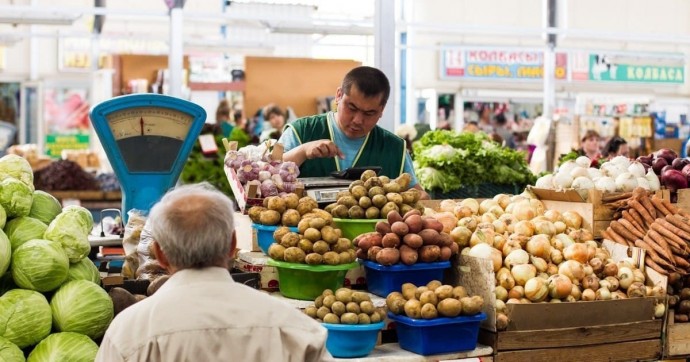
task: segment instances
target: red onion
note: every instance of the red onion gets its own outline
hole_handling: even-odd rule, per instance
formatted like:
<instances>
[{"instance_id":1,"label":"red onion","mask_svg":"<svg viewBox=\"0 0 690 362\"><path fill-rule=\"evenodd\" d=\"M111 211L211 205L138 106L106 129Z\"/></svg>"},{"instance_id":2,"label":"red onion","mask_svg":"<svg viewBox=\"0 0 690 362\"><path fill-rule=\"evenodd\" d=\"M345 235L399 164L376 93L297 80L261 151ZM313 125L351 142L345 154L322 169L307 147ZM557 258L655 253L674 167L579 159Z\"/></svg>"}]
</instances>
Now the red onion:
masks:
<instances>
[{"instance_id":1,"label":"red onion","mask_svg":"<svg viewBox=\"0 0 690 362\"><path fill-rule=\"evenodd\" d=\"M652 168L657 175L661 174L663 168L668 165L668 162L663 158L656 158L652 163Z\"/></svg>"},{"instance_id":2,"label":"red onion","mask_svg":"<svg viewBox=\"0 0 690 362\"><path fill-rule=\"evenodd\" d=\"M676 159L678 157L676 152L670 149L666 148L663 148L654 153L655 158L663 158L668 162L666 163L671 164L675 158Z\"/></svg>"},{"instance_id":3,"label":"red onion","mask_svg":"<svg viewBox=\"0 0 690 362\"><path fill-rule=\"evenodd\" d=\"M689 160L685 158L675 158L671 164L674 169L678 170L682 170L686 165L690 164L690 160Z\"/></svg>"},{"instance_id":4,"label":"red onion","mask_svg":"<svg viewBox=\"0 0 690 362\"><path fill-rule=\"evenodd\" d=\"M679 171L674 169L670 169L662 173L661 180L664 185L672 192L674 192L679 189L683 189L688 187L688 181L685 175L684 175Z\"/></svg>"}]
</instances>

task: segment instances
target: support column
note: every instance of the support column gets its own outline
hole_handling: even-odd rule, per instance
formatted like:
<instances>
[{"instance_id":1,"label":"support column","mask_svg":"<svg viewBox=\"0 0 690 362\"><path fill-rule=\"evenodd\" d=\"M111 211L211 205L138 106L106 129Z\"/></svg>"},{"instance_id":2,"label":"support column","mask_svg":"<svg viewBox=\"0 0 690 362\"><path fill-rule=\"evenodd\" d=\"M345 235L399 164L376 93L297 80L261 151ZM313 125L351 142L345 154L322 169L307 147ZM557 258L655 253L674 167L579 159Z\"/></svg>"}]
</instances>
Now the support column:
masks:
<instances>
[{"instance_id":1,"label":"support column","mask_svg":"<svg viewBox=\"0 0 690 362\"><path fill-rule=\"evenodd\" d=\"M180 98L182 95L183 57L183 1L177 1L174 7L170 9L170 37L168 65L169 75L169 87L168 91L169 95Z\"/></svg>"},{"instance_id":2,"label":"support column","mask_svg":"<svg viewBox=\"0 0 690 362\"><path fill-rule=\"evenodd\" d=\"M544 32L544 36L546 41L546 45L544 49L543 96L543 115L549 119L553 118L553 112L555 104L555 49L557 41L557 35ZM543 0L544 8L544 28L553 28L557 27L557 0Z\"/></svg>"},{"instance_id":3,"label":"support column","mask_svg":"<svg viewBox=\"0 0 690 362\"><path fill-rule=\"evenodd\" d=\"M385 109L382 118L379 120L378 125L390 131L394 131L399 110L397 95L397 82L398 78L395 71L396 50L395 9L395 0L376 0L375 4L374 25L374 53L375 66L385 73L390 83L391 92Z\"/></svg>"}]
</instances>

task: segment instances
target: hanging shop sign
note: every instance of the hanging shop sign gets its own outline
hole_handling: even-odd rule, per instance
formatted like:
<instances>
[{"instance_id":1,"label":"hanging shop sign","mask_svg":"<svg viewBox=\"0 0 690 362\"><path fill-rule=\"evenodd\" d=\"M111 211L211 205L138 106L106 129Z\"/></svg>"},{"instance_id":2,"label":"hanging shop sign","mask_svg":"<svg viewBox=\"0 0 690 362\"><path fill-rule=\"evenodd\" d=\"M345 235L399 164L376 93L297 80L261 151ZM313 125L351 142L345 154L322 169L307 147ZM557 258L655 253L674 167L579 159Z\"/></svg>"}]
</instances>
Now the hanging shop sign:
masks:
<instances>
[{"instance_id":1,"label":"hanging shop sign","mask_svg":"<svg viewBox=\"0 0 690 362\"><path fill-rule=\"evenodd\" d=\"M89 148L90 123L89 118L89 106L87 90L82 88L59 87L45 89L43 105L46 128L44 147L45 153L52 157L60 157L63 150L81 150Z\"/></svg>"},{"instance_id":2,"label":"hanging shop sign","mask_svg":"<svg viewBox=\"0 0 690 362\"><path fill-rule=\"evenodd\" d=\"M572 55L572 79L599 82L630 82L664 84L685 84L685 63L683 57L673 57L634 55L608 54L604 52L596 53L580 53Z\"/></svg>"},{"instance_id":3,"label":"hanging shop sign","mask_svg":"<svg viewBox=\"0 0 690 362\"><path fill-rule=\"evenodd\" d=\"M448 48L441 50L440 78L448 80L463 79L538 80L543 79L544 58L543 51L538 50L516 49L468 48ZM564 81L567 77L567 53L555 53L555 79Z\"/></svg>"},{"instance_id":4,"label":"hanging shop sign","mask_svg":"<svg viewBox=\"0 0 690 362\"><path fill-rule=\"evenodd\" d=\"M168 46L165 42L127 37L120 39L104 38L98 39L98 68L102 68L106 66L109 54L131 54L156 55L167 54L168 50ZM58 44L58 67L60 71L91 71L92 45L92 38L74 38L60 38Z\"/></svg>"}]
</instances>

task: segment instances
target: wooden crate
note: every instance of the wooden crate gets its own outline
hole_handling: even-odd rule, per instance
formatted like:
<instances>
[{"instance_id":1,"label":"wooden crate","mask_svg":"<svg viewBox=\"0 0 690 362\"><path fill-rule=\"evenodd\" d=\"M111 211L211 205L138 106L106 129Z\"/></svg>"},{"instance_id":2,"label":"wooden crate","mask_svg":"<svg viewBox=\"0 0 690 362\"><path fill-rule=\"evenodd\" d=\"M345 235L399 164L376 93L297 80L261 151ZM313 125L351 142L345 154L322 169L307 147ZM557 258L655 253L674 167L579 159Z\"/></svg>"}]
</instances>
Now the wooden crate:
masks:
<instances>
[{"instance_id":1,"label":"wooden crate","mask_svg":"<svg viewBox=\"0 0 690 362\"><path fill-rule=\"evenodd\" d=\"M667 317L667 324L665 330L663 352L664 350L664 358L686 358L690 357L690 323L674 323L674 310L669 310Z\"/></svg>"}]
</instances>

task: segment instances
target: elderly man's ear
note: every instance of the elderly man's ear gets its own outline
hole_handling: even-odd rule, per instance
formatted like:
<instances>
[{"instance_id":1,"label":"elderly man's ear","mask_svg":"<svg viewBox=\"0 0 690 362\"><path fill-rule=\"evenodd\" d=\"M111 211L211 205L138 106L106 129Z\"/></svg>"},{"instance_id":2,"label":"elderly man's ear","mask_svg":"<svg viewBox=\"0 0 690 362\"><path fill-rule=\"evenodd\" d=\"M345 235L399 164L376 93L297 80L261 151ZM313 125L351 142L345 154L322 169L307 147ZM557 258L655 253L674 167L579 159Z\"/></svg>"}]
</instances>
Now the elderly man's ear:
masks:
<instances>
[{"instance_id":1,"label":"elderly man's ear","mask_svg":"<svg viewBox=\"0 0 690 362\"><path fill-rule=\"evenodd\" d=\"M229 255L228 255L231 260L235 259L237 251L236 246L237 244L236 233L237 232L233 231L231 242L231 246L230 250Z\"/></svg>"},{"instance_id":2,"label":"elderly man's ear","mask_svg":"<svg viewBox=\"0 0 690 362\"><path fill-rule=\"evenodd\" d=\"M154 240L153 242L152 240L153 246L153 251L156 259L161 266L163 268L169 271L170 266L166 256L158 243Z\"/></svg>"}]
</instances>

